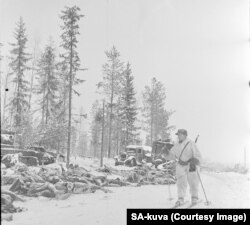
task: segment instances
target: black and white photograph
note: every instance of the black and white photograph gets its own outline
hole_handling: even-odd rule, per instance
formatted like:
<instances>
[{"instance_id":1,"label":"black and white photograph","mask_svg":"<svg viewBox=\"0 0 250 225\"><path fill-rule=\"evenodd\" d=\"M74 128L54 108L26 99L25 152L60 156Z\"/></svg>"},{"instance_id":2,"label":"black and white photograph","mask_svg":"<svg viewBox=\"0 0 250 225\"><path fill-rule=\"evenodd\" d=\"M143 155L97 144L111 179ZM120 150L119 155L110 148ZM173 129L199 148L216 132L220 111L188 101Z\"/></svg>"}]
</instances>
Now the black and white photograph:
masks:
<instances>
[{"instance_id":1,"label":"black and white photograph","mask_svg":"<svg viewBox=\"0 0 250 225\"><path fill-rule=\"evenodd\" d=\"M1 159L1 224L6 225L126 225L153 219L142 214L130 213L132 209L161 209L165 212L180 212L169 219L167 215L157 218L165 223L195 220L202 223L214 221L213 215L200 215L198 210L205 209L207 213L215 209L250 209L250 12L250 0L0 0L0 15ZM239 211L237 216L217 214L216 220L232 222L247 221L245 213ZM187 216L196 209L196 216ZM182 209L187 213L181 216Z\"/></svg>"}]
</instances>

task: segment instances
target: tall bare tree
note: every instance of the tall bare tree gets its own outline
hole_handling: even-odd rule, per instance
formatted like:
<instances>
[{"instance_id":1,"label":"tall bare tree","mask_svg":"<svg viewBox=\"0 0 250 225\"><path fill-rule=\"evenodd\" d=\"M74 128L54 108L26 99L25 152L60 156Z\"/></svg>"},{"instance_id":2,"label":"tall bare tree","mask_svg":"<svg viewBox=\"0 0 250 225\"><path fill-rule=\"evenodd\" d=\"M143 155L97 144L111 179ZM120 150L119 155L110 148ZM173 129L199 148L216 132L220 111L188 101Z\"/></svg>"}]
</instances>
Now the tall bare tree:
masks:
<instances>
[{"instance_id":1,"label":"tall bare tree","mask_svg":"<svg viewBox=\"0 0 250 225\"><path fill-rule=\"evenodd\" d=\"M91 142L92 156L97 157L101 156L100 155L100 153L98 150L100 147L101 141L102 117L102 110L100 102L97 99L92 105L91 116L92 114L91 123L91 131L90 129L91 137Z\"/></svg>"},{"instance_id":2,"label":"tall bare tree","mask_svg":"<svg viewBox=\"0 0 250 225\"><path fill-rule=\"evenodd\" d=\"M111 157L112 137L113 122L114 114L114 108L119 95L121 94L119 93L120 87L120 81L121 75L123 71L123 64L120 60L120 54L114 46L113 46L110 51L106 51L105 53L107 58L107 62L103 65L103 81L98 84L98 87L101 87L103 91L107 98L107 103L109 107L109 121L108 142L108 155L109 159Z\"/></svg>"},{"instance_id":3,"label":"tall bare tree","mask_svg":"<svg viewBox=\"0 0 250 225\"><path fill-rule=\"evenodd\" d=\"M68 123L68 132L67 155L67 166L69 165L71 146L71 133L72 101L72 92L73 92L79 95L80 94L73 89L73 85L83 82L83 80L76 77L77 72L80 68L80 59L78 55L77 48L77 44L78 42L77 37L80 33L79 32L79 20L84 16L80 14L80 8L76 6L72 7L65 7L60 17L63 22L61 39L62 37L62 42L61 46L63 47L64 53L60 55L63 59L63 62L68 70L68 74L67 78L69 91L69 103L68 110L69 108Z\"/></svg>"},{"instance_id":4,"label":"tall bare tree","mask_svg":"<svg viewBox=\"0 0 250 225\"><path fill-rule=\"evenodd\" d=\"M29 93L30 91L29 98L29 106L31 109L31 103L33 94L34 82L35 73L36 69L38 49L38 44L36 40L33 50L32 58L31 73L30 84Z\"/></svg>"},{"instance_id":5,"label":"tall bare tree","mask_svg":"<svg viewBox=\"0 0 250 225\"><path fill-rule=\"evenodd\" d=\"M53 47L53 43L51 40L48 46L47 44L43 53L42 53L37 65L38 69L38 77L37 75L38 80L38 84L37 93L42 96L41 97L40 103L42 110L42 123L44 124L48 124L48 120L52 115L55 110L56 105L58 96L58 88L59 84L58 75L56 69L56 63L55 48Z\"/></svg>"}]
</instances>

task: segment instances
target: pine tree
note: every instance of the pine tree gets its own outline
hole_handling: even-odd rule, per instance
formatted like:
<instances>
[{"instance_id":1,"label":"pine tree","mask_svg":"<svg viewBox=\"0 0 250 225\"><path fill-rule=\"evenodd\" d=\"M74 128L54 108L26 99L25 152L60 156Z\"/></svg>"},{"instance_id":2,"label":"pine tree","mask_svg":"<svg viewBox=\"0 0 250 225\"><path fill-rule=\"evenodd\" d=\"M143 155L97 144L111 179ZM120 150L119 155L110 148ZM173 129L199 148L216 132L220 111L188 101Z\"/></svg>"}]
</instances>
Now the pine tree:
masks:
<instances>
[{"instance_id":1,"label":"pine tree","mask_svg":"<svg viewBox=\"0 0 250 225\"><path fill-rule=\"evenodd\" d=\"M107 58L107 62L103 65L103 81L98 84L98 87L101 87L103 91L103 94L107 96L109 109L109 121L108 142L108 157L110 158L111 154L112 140L112 136L113 132L112 131L114 124L113 125L114 112L114 108L119 95L120 95L119 90L120 92L120 81L121 75L123 71L123 64L120 60L120 54L114 46L113 46L110 51L106 51L105 53Z\"/></svg>"},{"instance_id":2,"label":"pine tree","mask_svg":"<svg viewBox=\"0 0 250 225\"><path fill-rule=\"evenodd\" d=\"M14 122L13 124L15 128L19 128L22 122L25 113L29 109L28 96L28 88L29 82L25 78L25 73L29 68L27 64L30 55L26 51L27 37L25 33L26 32L25 25L21 17L14 32L14 37L16 41L15 43L11 44L12 48L11 52L11 61L9 65L11 69L11 75L13 75L12 81L15 86L14 96L12 98L9 104L12 113L14 117Z\"/></svg>"},{"instance_id":3,"label":"pine tree","mask_svg":"<svg viewBox=\"0 0 250 225\"><path fill-rule=\"evenodd\" d=\"M33 50L32 59L31 71L30 86L29 101L28 100L30 109L31 111L31 107L32 97L34 93L34 79L36 70L36 66L38 57L37 58L38 52L37 45L38 45L36 40L35 45Z\"/></svg>"},{"instance_id":4,"label":"pine tree","mask_svg":"<svg viewBox=\"0 0 250 225\"><path fill-rule=\"evenodd\" d=\"M67 113L68 106L69 86L67 80L68 75L67 71L67 65L62 62L58 62L56 66L56 70L58 74L58 86L57 84L58 90L58 96L56 104L54 110L54 116L53 121L55 121L56 126L58 130L59 135L57 139L57 146L58 152L65 152L67 148L67 138L68 134Z\"/></svg>"},{"instance_id":5,"label":"pine tree","mask_svg":"<svg viewBox=\"0 0 250 225\"><path fill-rule=\"evenodd\" d=\"M143 103L142 114L145 120L146 128L147 134L148 132L147 140L147 144L151 145L154 140L160 139L164 139L168 138L170 129L173 127L169 127L168 124L169 116L174 112L169 112L165 109L166 97L166 91L164 85L160 82L155 79L157 78L153 78L151 82L151 86L145 86L145 89L143 93Z\"/></svg>"},{"instance_id":6,"label":"pine tree","mask_svg":"<svg viewBox=\"0 0 250 225\"><path fill-rule=\"evenodd\" d=\"M83 82L83 80L77 78L76 74L80 67L80 59L78 55L77 48L77 37L79 34L79 28L78 21L84 16L80 14L80 8L76 6L71 7L67 7L62 11L62 15L60 17L63 22L61 39L62 37L62 42L61 46L63 47L64 53L60 55L63 58L63 62L68 70L68 74L67 78L69 90L69 104L68 131L67 155L67 167L69 164L70 156L71 134L71 127L72 105L72 92L73 92L79 95L80 94L73 89L73 85Z\"/></svg>"},{"instance_id":7,"label":"pine tree","mask_svg":"<svg viewBox=\"0 0 250 225\"><path fill-rule=\"evenodd\" d=\"M85 131L81 131L80 134L78 142L78 152L77 150L78 155L83 156L89 155L88 154L88 150L87 152L88 146L88 136L86 132ZM92 157L94 156L90 154L89 156L93 156Z\"/></svg>"},{"instance_id":8,"label":"pine tree","mask_svg":"<svg viewBox=\"0 0 250 225\"><path fill-rule=\"evenodd\" d=\"M90 130L91 134L91 139L92 153L94 157L99 157L100 155L98 149L100 148L101 138L101 133L102 111L101 106L98 100L97 100L93 103L91 113L92 117Z\"/></svg>"},{"instance_id":9,"label":"pine tree","mask_svg":"<svg viewBox=\"0 0 250 225\"><path fill-rule=\"evenodd\" d=\"M57 116L58 114L58 119L65 122L67 118L66 119L67 108L68 110L69 91L69 87L67 79L68 75L68 72L67 65L62 62L59 62L57 65L58 76L59 82L58 88L59 96L57 105L58 111Z\"/></svg>"},{"instance_id":10,"label":"pine tree","mask_svg":"<svg viewBox=\"0 0 250 225\"><path fill-rule=\"evenodd\" d=\"M124 143L124 138L125 136L122 124L121 111L121 91L116 103L114 106L114 130L112 138L115 147L114 148L116 155L118 155L120 151L120 148L123 147ZM122 86L121 87L122 89Z\"/></svg>"},{"instance_id":11,"label":"pine tree","mask_svg":"<svg viewBox=\"0 0 250 225\"><path fill-rule=\"evenodd\" d=\"M37 91L37 92L41 98L40 103L42 110L42 124L48 124L48 121L50 117L51 117L55 110L56 105L58 96L58 85L59 83L56 68L55 50L51 41L45 48L45 49L40 58L38 64L38 81L39 85Z\"/></svg>"},{"instance_id":12,"label":"pine tree","mask_svg":"<svg viewBox=\"0 0 250 225\"><path fill-rule=\"evenodd\" d=\"M132 74L131 67L129 63L127 63L126 68L123 74L121 81L121 91L120 110L120 115L119 117L121 120L123 131L123 138L122 145L125 146L129 144L135 144L137 133L136 135L137 128L135 125L136 118L137 114L136 99L136 94L134 88L134 83L133 85L134 78Z\"/></svg>"}]
</instances>

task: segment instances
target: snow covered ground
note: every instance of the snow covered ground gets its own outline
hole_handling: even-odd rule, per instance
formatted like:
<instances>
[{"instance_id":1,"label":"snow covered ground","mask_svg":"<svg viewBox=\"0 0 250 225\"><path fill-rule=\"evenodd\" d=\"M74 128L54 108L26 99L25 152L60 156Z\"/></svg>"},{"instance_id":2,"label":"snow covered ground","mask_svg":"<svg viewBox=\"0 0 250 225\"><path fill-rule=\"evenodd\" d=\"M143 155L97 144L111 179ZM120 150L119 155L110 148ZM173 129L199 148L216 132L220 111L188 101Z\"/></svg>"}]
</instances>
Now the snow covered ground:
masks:
<instances>
[{"instance_id":1,"label":"snow covered ground","mask_svg":"<svg viewBox=\"0 0 250 225\"><path fill-rule=\"evenodd\" d=\"M18 225L43 225L47 224L56 225L66 225L70 224L79 225L85 224L92 225L109 225L126 224L126 208L170 208L174 203L176 195L176 185L169 186L165 185L148 185L150 186L132 187L123 187L111 188L113 192L108 194L98 191L94 194L88 194L72 195L68 200L51 200L44 198L29 198L27 202L23 203L16 202L15 205L27 207L28 211L14 214L12 222L4 222L1 224ZM226 173L204 172L201 175L207 194L209 201L213 202L208 207L202 203L197 207L204 208L250 208L250 178L249 174L245 175L234 173ZM201 189L200 189L200 198L205 199ZM170 201L169 197L174 197Z\"/></svg>"}]
</instances>

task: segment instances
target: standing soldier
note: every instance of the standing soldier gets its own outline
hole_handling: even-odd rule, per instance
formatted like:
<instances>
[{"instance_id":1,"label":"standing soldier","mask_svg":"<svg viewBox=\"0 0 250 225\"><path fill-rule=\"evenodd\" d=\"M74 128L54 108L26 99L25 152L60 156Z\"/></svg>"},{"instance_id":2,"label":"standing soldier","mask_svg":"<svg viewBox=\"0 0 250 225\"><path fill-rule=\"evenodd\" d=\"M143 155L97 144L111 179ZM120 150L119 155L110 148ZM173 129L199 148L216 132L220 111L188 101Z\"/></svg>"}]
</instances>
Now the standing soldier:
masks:
<instances>
[{"instance_id":1,"label":"standing soldier","mask_svg":"<svg viewBox=\"0 0 250 225\"><path fill-rule=\"evenodd\" d=\"M187 130L183 129L179 129L176 135L178 135L178 141L169 152L171 158L175 158L177 161L176 172L178 199L176 202L176 206L180 206L184 203L184 199L186 194L187 184L189 184L192 204L197 203L198 199L198 194L199 178L197 172L199 170L199 166L201 158L201 155L195 143L190 140L187 136L188 136Z\"/></svg>"}]
</instances>

